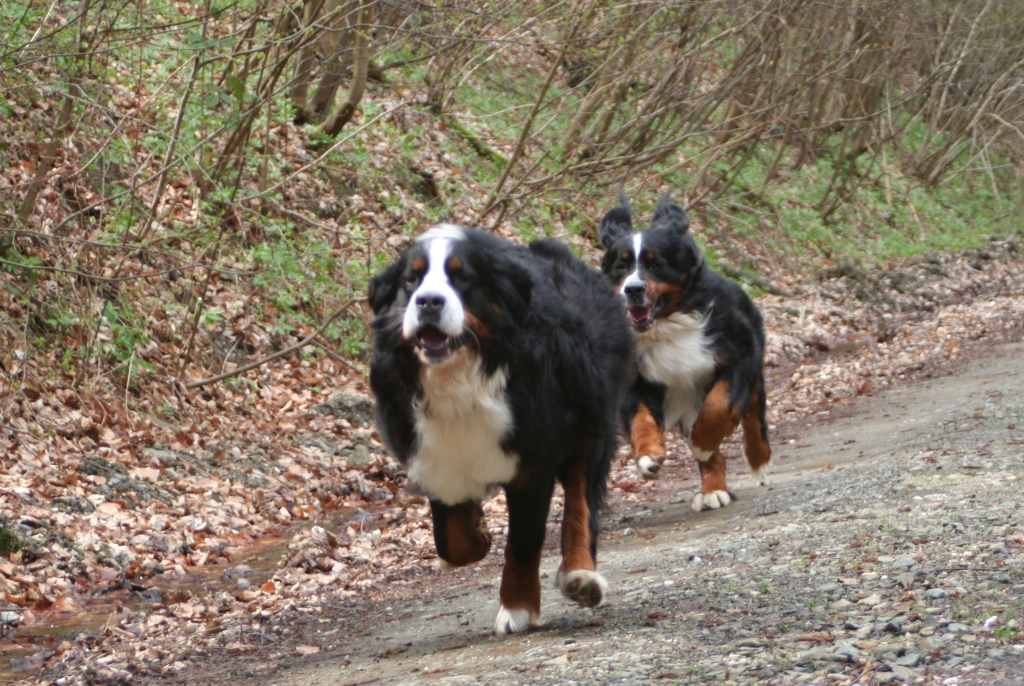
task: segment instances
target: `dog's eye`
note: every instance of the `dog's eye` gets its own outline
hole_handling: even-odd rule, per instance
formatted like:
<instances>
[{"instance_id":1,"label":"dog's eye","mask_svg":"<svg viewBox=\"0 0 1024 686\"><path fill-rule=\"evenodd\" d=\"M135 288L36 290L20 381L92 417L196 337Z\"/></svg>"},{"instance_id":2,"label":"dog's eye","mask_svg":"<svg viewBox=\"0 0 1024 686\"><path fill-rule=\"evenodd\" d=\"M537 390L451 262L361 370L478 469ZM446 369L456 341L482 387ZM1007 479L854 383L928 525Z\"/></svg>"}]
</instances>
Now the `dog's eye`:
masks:
<instances>
[{"instance_id":1,"label":"dog's eye","mask_svg":"<svg viewBox=\"0 0 1024 686\"><path fill-rule=\"evenodd\" d=\"M420 280L420 276L416 273L412 273L407 276L405 283L406 288L410 290L416 288L419 284Z\"/></svg>"}]
</instances>

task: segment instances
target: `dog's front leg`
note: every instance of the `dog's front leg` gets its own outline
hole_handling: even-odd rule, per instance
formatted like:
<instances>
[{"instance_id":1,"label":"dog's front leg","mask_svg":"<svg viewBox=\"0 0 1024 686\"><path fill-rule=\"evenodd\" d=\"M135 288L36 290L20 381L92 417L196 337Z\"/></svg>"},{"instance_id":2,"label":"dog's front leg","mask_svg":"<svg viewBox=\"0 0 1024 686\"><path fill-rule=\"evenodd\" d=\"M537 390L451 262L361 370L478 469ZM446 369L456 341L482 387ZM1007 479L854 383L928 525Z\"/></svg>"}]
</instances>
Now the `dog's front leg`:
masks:
<instances>
[{"instance_id":1,"label":"dog's front leg","mask_svg":"<svg viewBox=\"0 0 1024 686\"><path fill-rule=\"evenodd\" d=\"M661 466L665 459L666 453L664 435L648 405L640 403L632 419L630 436L639 473L646 480L658 479Z\"/></svg>"},{"instance_id":2,"label":"dog's front leg","mask_svg":"<svg viewBox=\"0 0 1024 686\"><path fill-rule=\"evenodd\" d=\"M467 565L480 560L485 557L491 546L491 535L487 529L481 504L476 501L468 501L452 506L447 505L440 501L430 500L436 550L441 560L442 570L447 571L454 567Z\"/></svg>"},{"instance_id":3,"label":"dog's front leg","mask_svg":"<svg viewBox=\"0 0 1024 686\"><path fill-rule=\"evenodd\" d=\"M540 485L530 484L523 487L506 486L509 525L505 559L500 590L500 607L495 623L495 632L500 635L525 631L540 617L540 588L539 569L546 528L546 523L553 487L553 479Z\"/></svg>"}]
</instances>

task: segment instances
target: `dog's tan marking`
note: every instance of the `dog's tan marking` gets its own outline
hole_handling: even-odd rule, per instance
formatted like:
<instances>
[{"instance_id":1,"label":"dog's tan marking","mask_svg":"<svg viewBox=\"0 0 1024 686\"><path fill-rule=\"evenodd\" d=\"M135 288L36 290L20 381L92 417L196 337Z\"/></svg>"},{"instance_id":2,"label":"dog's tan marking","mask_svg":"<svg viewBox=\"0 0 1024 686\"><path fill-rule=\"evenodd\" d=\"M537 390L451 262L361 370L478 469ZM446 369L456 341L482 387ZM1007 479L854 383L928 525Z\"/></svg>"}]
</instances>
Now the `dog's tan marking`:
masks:
<instances>
[{"instance_id":1,"label":"dog's tan marking","mask_svg":"<svg viewBox=\"0 0 1024 686\"><path fill-rule=\"evenodd\" d=\"M453 257L449 259L447 266L448 271L451 272L456 271L462 268L462 261L457 257Z\"/></svg>"},{"instance_id":2,"label":"dog's tan marking","mask_svg":"<svg viewBox=\"0 0 1024 686\"><path fill-rule=\"evenodd\" d=\"M752 471L759 470L769 463L771 456L770 444L763 438L763 427L761 422L759 409L760 401L759 395L755 392L752 396L748 405L746 413L742 421L742 425L744 440L744 453Z\"/></svg>"},{"instance_id":3,"label":"dog's tan marking","mask_svg":"<svg viewBox=\"0 0 1024 686\"><path fill-rule=\"evenodd\" d=\"M716 452L722 441L734 431L739 422L738 412L729 405L729 384L724 381L718 381L712 388L705 398L699 414L691 430L690 441L696 457L701 460L698 450L704 455Z\"/></svg>"},{"instance_id":4,"label":"dog's tan marking","mask_svg":"<svg viewBox=\"0 0 1024 686\"><path fill-rule=\"evenodd\" d=\"M534 559L524 565L515 561L510 545L505 550L505 561L499 595L502 608L509 610L526 610L533 616L538 616L540 612L540 588L539 569L542 552L539 548Z\"/></svg>"},{"instance_id":5,"label":"dog's tan marking","mask_svg":"<svg viewBox=\"0 0 1024 686\"><path fill-rule=\"evenodd\" d=\"M561 571L566 572L582 569L594 571L596 566L591 554L590 509L587 499L587 456L591 447L587 451L566 468L562 481L564 492L564 510L561 541L562 555Z\"/></svg>"},{"instance_id":6,"label":"dog's tan marking","mask_svg":"<svg viewBox=\"0 0 1024 686\"><path fill-rule=\"evenodd\" d=\"M483 511L479 502L466 502L451 508L446 521L447 535L447 556L446 561L455 566L464 566L483 559L489 551L491 544L491 535L487 529Z\"/></svg>"},{"instance_id":7,"label":"dog's tan marking","mask_svg":"<svg viewBox=\"0 0 1024 686\"><path fill-rule=\"evenodd\" d=\"M701 493L712 493L718 491L728 491L726 483L726 468L724 459L719 451L715 450L711 457L708 460L698 463L702 480Z\"/></svg>"},{"instance_id":8,"label":"dog's tan marking","mask_svg":"<svg viewBox=\"0 0 1024 686\"><path fill-rule=\"evenodd\" d=\"M664 437L655 420L653 415L648 407L641 402L632 420L631 433L631 441L636 457L647 456L657 459L663 459L666 454Z\"/></svg>"},{"instance_id":9,"label":"dog's tan marking","mask_svg":"<svg viewBox=\"0 0 1024 686\"><path fill-rule=\"evenodd\" d=\"M412 269L417 272L423 272L426 268L426 264L425 260L421 258L416 258L412 263Z\"/></svg>"},{"instance_id":10,"label":"dog's tan marking","mask_svg":"<svg viewBox=\"0 0 1024 686\"><path fill-rule=\"evenodd\" d=\"M490 337L490 332L484 323L472 314L467 311L465 314L465 318L467 325L471 328L478 338Z\"/></svg>"}]
</instances>

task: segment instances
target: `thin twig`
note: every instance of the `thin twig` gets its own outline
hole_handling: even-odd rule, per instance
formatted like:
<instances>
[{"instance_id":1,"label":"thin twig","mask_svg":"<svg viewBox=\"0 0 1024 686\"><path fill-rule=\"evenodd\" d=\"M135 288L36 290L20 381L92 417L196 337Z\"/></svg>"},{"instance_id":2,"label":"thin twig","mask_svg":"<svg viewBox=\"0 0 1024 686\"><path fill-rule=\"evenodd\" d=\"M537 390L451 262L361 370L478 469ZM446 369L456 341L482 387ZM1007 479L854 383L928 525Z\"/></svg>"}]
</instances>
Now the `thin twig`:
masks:
<instances>
[{"instance_id":1,"label":"thin twig","mask_svg":"<svg viewBox=\"0 0 1024 686\"><path fill-rule=\"evenodd\" d=\"M208 378L188 383L184 387L189 390L233 377L291 353L308 345L342 314L352 306L357 300L352 298L336 310L311 334L302 340L295 344L251 363L227 372Z\"/></svg>"},{"instance_id":2,"label":"thin twig","mask_svg":"<svg viewBox=\"0 0 1024 686\"><path fill-rule=\"evenodd\" d=\"M336 353L325 344L318 340L314 340L312 343L318 347L326 353L333 359L357 372L364 373L364 370Z\"/></svg>"}]
</instances>

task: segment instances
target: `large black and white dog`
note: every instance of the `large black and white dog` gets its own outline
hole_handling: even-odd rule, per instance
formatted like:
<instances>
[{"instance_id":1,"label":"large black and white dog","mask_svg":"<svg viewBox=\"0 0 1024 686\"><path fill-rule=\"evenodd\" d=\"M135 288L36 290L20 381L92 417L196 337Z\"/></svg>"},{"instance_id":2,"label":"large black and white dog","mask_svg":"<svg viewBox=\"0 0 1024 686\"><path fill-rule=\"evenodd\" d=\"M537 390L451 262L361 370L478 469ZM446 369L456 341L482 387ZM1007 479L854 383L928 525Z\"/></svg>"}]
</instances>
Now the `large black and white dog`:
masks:
<instances>
[{"instance_id":1,"label":"large black and white dog","mask_svg":"<svg viewBox=\"0 0 1024 686\"><path fill-rule=\"evenodd\" d=\"M687 213L665 196L658 203L649 230L635 232L628 201L606 213L598 230L606 251L601 266L624 302L638 345L639 371L624 406L624 419L642 477L654 480L665 457L664 430L677 424L689 444L701 472L702 486L691 502L695 511L728 505L733 498L726 484L724 460L718 447L741 424L743 429L744 452L753 475L762 485L771 453L765 419L766 403L763 364L765 335L762 317L753 302L738 285L708 269L693 238Z\"/></svg>"},{"instance_id":2,"label":"large black and white dog","mask_svg":"<svg viewBox=\"0 0 1024 686\"><path fill-rule=\"evenodd\" d=\"M462 566L484 558L492 541L484 521L481 501L492 487L503 486L508 506L509 529L495 630L499 635L526 630L540 612L539 567L551 497L556 478L565 490L561 564L556 581L564 595L584 606L598 606L607 594L608 584L596 571L597 518L617 440L617 414L634 360L633 344L624 313L605 279L555 242L539 242L526 249L489 234L443 224L426 232L393 264L372 280L368 298L375 315L370 383L378 402L378 425L387 445L407 468L409 478L429 496L438 555L447 565Z\"/></svg>"}]
</instances>

